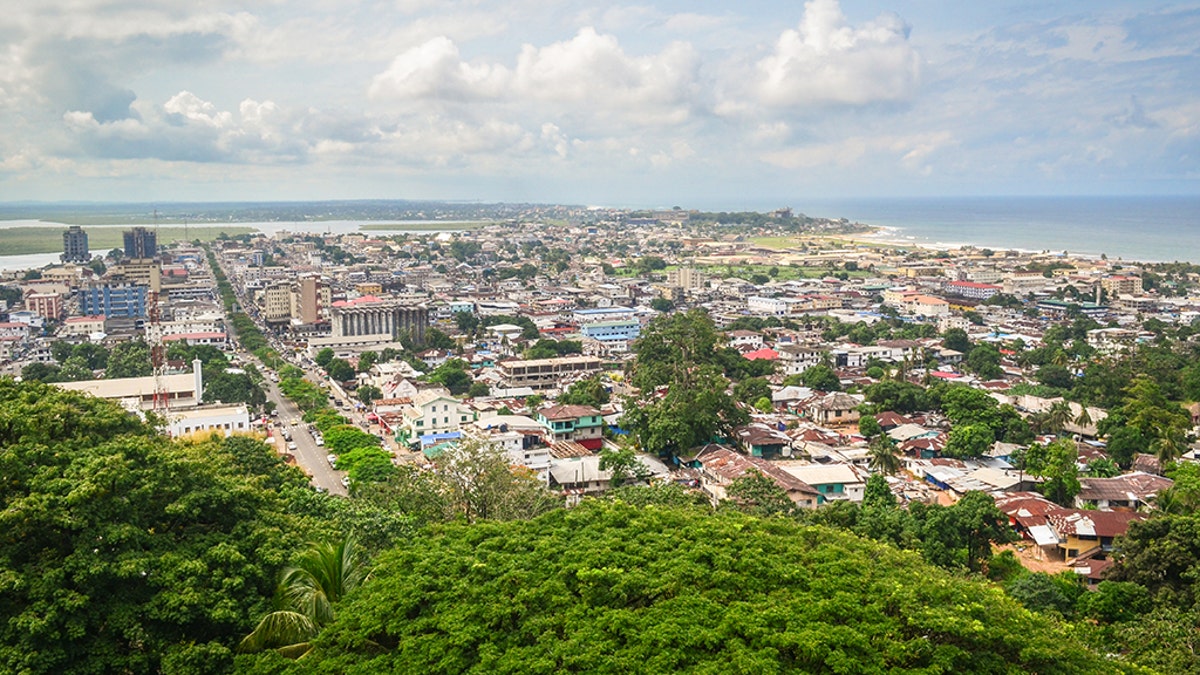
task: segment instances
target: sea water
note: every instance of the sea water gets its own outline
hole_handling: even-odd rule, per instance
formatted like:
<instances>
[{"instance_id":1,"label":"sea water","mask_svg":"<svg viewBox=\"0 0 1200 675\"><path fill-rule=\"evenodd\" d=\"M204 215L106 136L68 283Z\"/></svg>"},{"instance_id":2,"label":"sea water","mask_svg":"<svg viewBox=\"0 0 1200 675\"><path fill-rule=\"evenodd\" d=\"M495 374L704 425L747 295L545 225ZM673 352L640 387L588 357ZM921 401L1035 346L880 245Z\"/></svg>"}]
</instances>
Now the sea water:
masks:
<instances>
[{"instance_id":1,"label":"sea water","mask_svg":"<svg viewBox=\"0 0 1200 675\"><path fill-rule=\"evenodd\" d=\"M1183 261L1200 264L1200 196L1134 196L1130 197L1018 197L884 198L849 200L791 200L792 210L814 216L846 219L889 228L889 238L932 246L973 245L986 248L1060 252L1151 262Z\"/></svg>"}]
</instances>

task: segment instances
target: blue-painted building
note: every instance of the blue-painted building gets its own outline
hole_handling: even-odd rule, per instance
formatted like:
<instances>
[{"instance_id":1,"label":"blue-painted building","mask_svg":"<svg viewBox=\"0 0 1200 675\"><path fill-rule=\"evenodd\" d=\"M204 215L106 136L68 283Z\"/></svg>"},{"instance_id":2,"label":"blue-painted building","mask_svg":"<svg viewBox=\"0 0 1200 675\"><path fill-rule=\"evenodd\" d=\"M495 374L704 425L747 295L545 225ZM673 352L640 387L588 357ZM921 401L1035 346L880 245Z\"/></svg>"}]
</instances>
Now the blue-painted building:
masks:
<instances>
[{"instance_id":1,"label":"blue-painted building","mask_svg":"<svg viewBox=\"0 0 1200 675\"><path fill-rule=\"evenodd\" d=\"M583 336L603 342L620 341L631 341L639 338L641 325L637 319L627 319L629 320L608 321L592 323L581 326L580 332Z\"/></svg>"},{"instance_id":2,"label":"blue-painted building","mask_svg":"<svg viewBox=\"0 0 1200 675\"><path fill-rule=\"evenodd\" d=\"M116 285L102 284L81 288L78 292L80 306L82 315L87 316L102 315L108 318L128 318L145 317L147 313L147 305L148 287L139 285Z\"/></svg>"}]
</instances>

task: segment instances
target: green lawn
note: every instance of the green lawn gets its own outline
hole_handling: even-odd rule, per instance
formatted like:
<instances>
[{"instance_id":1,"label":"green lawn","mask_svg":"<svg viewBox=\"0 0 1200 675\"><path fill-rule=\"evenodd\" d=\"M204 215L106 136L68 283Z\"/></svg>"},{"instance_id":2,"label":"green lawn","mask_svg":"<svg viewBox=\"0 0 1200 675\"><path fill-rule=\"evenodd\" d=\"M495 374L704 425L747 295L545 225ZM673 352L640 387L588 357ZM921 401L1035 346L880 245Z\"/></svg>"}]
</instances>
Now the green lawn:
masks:
<instances>
[{"instance_id":1,"label":"green lawn","mask_svg":"<svg viewBox=\"0 0 1200 675\"><path fill-rule=\"evenodd\" d=\"M795 236L768 236L764 237L753 237L748 240L755 246L775 249L779 250L804 246L804 242L803 238Z\"/></svg>"},{"instance_id":2,"label":"green lawn","mask_svg":"<svg viewBox=\"0 0 1200 675\"><path fill-rule=\"evenodd\" d=\"M0 255L19 255L57 252L62 250L62 232L67 228L45 227L16 227L12 228L0 228ZM166 243L185 237L189 240L213 241L222 233L232 236L257 232L253 228L230 225L220 226L158 227L158 241ZM89 238L89 249L94 253L102 254L114 248L123 247L123 229L115 227L99 228L85 228Z\"/></svg>"}]
</instances>

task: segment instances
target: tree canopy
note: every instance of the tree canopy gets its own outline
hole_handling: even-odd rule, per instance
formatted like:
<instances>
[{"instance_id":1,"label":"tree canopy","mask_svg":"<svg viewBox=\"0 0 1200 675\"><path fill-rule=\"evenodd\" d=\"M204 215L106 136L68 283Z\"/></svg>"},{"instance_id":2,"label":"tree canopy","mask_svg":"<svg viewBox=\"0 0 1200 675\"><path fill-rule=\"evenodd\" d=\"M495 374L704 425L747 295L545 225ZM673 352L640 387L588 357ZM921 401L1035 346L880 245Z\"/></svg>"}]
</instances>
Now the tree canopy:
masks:
<instances>
[{"instance_id":1,"label":"tree canopy","mask_svg":"<svg viewBox=\"0 0 1200 675\"><path fill-rule=\"evenodd\" d=\"M1054 620L1025 609L994 586L949 575L905 553L825 527L807 527L782 518L754 518L733 511L715 514L691 508L639 508L620 502L595 501L571 510L557 510L531 521L442 526L414 543L382 555L373 575L341 607L335 622L317 638L307 658L288 664L273 654L260 657L253 672L338 673L420 672L425 673L692 672L1046 672L1111 673L1122 668L1091 651Z\"/></svg>"},{"instance_id":2,"label":"tree canopy","mask_svg":"<svg viewBox=\"0 0 1200 675\"><path fill-rule=\"evenodd\" d=\"M301 522L290 514L283 493L309 490L300 472L286 467L262 441L237 437L193 443L167 440L112 403L42 385L0 380L0 631L0 671L18 673L158 673L166 661L194 663L194 672L223 672L231 665L235 633L247 632L272 595L276 571L299 542L292 540Z\"/></svg>"}]
</instances>

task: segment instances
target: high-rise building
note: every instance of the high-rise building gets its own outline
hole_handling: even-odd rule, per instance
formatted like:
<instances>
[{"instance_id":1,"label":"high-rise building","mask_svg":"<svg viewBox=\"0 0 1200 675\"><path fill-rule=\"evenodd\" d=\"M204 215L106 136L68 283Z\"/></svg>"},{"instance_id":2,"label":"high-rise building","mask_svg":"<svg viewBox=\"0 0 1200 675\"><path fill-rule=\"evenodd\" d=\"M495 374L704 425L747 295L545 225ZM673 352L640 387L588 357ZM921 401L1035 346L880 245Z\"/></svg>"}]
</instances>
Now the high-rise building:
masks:
<instances>
[{"instance_id":1,"label":"high-rise building","mask_svg":"<svg viewBox=\"0 0 1200 675\"><path fill-rule=\"evenodd\" d=\"M124 232L124 245L125 257L133 259L142 259L155 257L157 253L156 233L143 227L137 227Z\"/></svg>"},{"instance_id":2,"label":"high-rise building","mask_svg":"<svg viewBox=\"0 0 1200 675\"><path fill-rule=\"evenodd\" d=\"M76 225L68 228L63 234L63 253L60 259L64 262L76 262L85 263L90 261L90 256L87 233Z\"/></svg>"}]
</instances>

